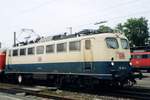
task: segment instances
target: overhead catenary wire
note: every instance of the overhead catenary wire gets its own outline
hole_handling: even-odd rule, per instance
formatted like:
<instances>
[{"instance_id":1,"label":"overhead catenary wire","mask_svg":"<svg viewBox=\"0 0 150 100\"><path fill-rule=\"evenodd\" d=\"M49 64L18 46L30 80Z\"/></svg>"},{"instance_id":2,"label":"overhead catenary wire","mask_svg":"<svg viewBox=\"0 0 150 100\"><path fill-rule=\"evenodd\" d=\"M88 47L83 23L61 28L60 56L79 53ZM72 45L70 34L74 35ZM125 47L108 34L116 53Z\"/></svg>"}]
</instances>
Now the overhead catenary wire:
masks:
<instances>
[{"instance_id":1,"label":"overhead catenary wire","mask_svg":"<svg viewBox=\"0 0 150 100\"><path fill-rule=\"evenodd\" d=\"M142 0L130 0L130 1L118 3L119 4L114 5L104 8L101 9L101 10L90 12L92 13L96 13L101 12L98 14L105 16L103 15L108 15L110 13L107 11L111 11L111 10L123 7L123 6L132 5L134 4L135 6L135 4L140 2ZM77 16L72 16L75 17L82 17L83 15L76 15ZM85 13L84 16L86 14L90 15L89 14L89 12ZM92 17L94 16L92 15L91 15ZM105 13L106 13L107 14L105 14Z\"/></svg>"},{"instance_id":2,"label":"overhead catenary wire","mask_svg":"<svg viewBox=\"0 0 150 100\"><path fill-rule=\"evenodd\" d=\"M107 10L111 10L114 9L119 8L123 6L132 5L140 2L142 0L130 0L130 1L119 3L116 5L109 6L107 9L107 7L100 10L102 11L106 11L104 13L109 13L107 11ZM136 14L140 14L148 12L149 10L148 11L146 10L147 11L135 12L127 15L121 16L120 16L109 18L104 19L105 22L105 20L108 21L117 20L123 18ZM95 23L93 22L91 23L90 23L78 25L75 27L79 27L87 25L92 25ZM99 13L104 16L105 15L107 14L103 14L103 13L103 12ZM81 17L79 16L74 16L77 17ZM102 21L104 20L100 20L98 21ZM96 11L95 11L96 13L98 12ZM93 16L92 14L92 16L91 19ZM111 8L112 9L110 9L110 8Z\"/></svg>"},{"instance_id":3,"label":"overhead catenary wire","mask_svg":"<svg viewBox=\"0 0 150 100\"><path fill-rule=\"evenodd\" d=\"M57 1L55 0L50 0L52 1L47 1L45 2L35 6L31 8L25 10L19 11L20 12L15 15L11 16L11 18L16 18L16 16L20 16L18 15L22 16L20 15L25 14L33 11L43 7L51 4L55 2L53 1ZM11 27L17 27L19 25L14 25ZM21 33L17 36L19 37L21 34Z\"/></svg>"},{"instance_id":4,"label":"overhead catenary wire","mask_svg":"<svg viewBox=\"0 0 150 100\"><path fill-rule=\"evenodd\" d=\"M23 14L26 13L31 12L38 9L46 6L51 4L55 1L57 0L50 0L52 1L48 1L40 4L31 8L24 10L20 11L19 14Z\"/></svg>"},{"instance_id":5,"label":"overhead catenary wire","mask_svg":"<svg viewBox=\"0 0 150 100\"><path fill-rule=\"evenodd\" d=\"M105 14L106 12L106 11L114 9L124 6L134 4L140 1L141 0L130 0L130 1L118 3L119 4L114 5L101 9L101 14L103 10ZM33 7L26 10L21 11L17 14L22 14L31 12L38 9L46 6L51 4L55 1L56 3L56 0L53 0L45 2ZM95 11L96 13L98 12L96 11ZM87 14L89 14L88 12ZM112 9L110 9L110 8L111 8ZM76 15L76 17L77 17L77 16ZM80 17L80 16L79 15L79 17Z\"/></svg>"},{"instance_id":6,"label":"overhead catenary wire","mask_svg":"<svg viewBox=\"0 0 150 100\"><path fill-rule=\"evenodd\" d=\"M107 8L108 7L101 9L104 11L99 14L106 13L107 13L107 10L110 10L118 8L123 6L130 5L134 4L140 1L141 0L130 0L126 2L122 2L115 5L110 6ZM48 5L53 3L54 0L50 1L48 1L38 5L32 8L30 8L26 10L20 12L19 14L22 14L34 11L42 7L44 7ZM107 21L116 20L130 16L134 14L138 14L139 13L140 14L142 12L138 12L134 13L127 15L114 17L110 18L106 18ZM95 22L91 23L79 25L77 26L81 26L93 24ZM144 13L143 11L142 13Z\"/></svg>"},{"instance_id":7,"label":"overhead catenary wire","mask_svg":"<svg viewBox=\"0 0 150 100\"><path fill-rule=\"evenodd\" d=\"M123 18L128 17L132 15L141 14L145 13L148 14L146 13L150 14L150 13L147 12L150 12L150 10L144 10L146 11L136 12L126 15L122 16L118 16L110 18L106 18L105 20L109 22L109 21L116 20ZM77 25L79 26L92 25L94 25L94 23L89 23L85 24ZM141 15L141 17L142 17L142 16Z\"/></svg>"},{"instance_id":8,"label":"overhead catenary wire","mask_svg":"<svg viewBox=\"0 0 150 100\"><path fill-rule=\"evenodd\" d=\"M115 3L113 4L112 2L112 6L105 6L105 8L100 9L99 12L95 10L94 12L98 12L97 13L96 17L99 17L98 20L96 20L97 23L98 21L102 21L101 16L104 16L105 13L108 14L111 12L115 11L113 10L121 9L119 8L123 6L124 7L130 5L130 6L134 6L142 2L143 1L147 1L145 0L126 0L124 1L120 1L122 2L115 4ZM27 14L28 16L28 12L30 14L31 12L31 14L40 10L42 9L40 8L44 8L43 10L48 6L54 4L56 0L49 0L51 1L47 1L40 4L38 4L32 7L25 10L19 11L17 14L13 15L16 19L16 15L18 18L18 15L20 15L19 17L23 17L21 16ZM115 21L113 20L117 21L117 20L119 21L121 19L126 19L133 15L138 15L138 16L143 15L147 14L146 15L150 14L148 9L145 8L145 10L143 9L145 11L136 11L136 10L133 12L129 14L118 16L107 16L110 18L104 17L107 19L103 19L109 22L108 23L111 21ZM85 24L77 25L74 26L78 27L86 26L85 27L87 26L85 25L93 25L95 22L95 21L91 20L92 21L88 20L90 21L85 22ZM13 29L12 30L18 29L16 28L20 26L18 24L14 25L16 24L12 25L11 25L9 29L9 30ZM75 30L73 25L67 25L73 28ZM84 16L84 14L85 14L87 13L83 13L83 15L82 14L78 16L80 17L80 16ZM88 14L91 15L91 18L94 18L95 14L94 17L92 14ZM65 30L67 26L64 26L64 28ZM28 28L31 28L31 24L30 27Z\"/></svg>"}]
</instances>

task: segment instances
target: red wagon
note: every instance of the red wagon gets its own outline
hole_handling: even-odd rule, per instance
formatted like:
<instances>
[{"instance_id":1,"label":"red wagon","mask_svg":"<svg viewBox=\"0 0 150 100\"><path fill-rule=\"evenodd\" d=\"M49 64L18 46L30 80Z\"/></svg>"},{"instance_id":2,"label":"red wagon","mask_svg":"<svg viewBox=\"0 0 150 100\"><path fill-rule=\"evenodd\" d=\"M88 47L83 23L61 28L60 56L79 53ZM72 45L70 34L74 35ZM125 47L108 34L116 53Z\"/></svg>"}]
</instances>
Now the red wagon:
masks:
<instances>
[{"instance_id":1,"label":"red wagon","mask_svg":"<svg viewBox=\"0 0 150 100\"><path fill-rule=\"evenodd\" d=\"M0 73L4 70L5 66L6 59L6 55L5 52L0 52Z\"/></svg>"},{"instance_id":2,"label":"red wagon","mask_svg":"<svg viewBox=\"0 0 150 100\"><path fill-rule=\"evenodd\" d=\"M139 48L141 49L138 48L134 49L131 53L131 57L132 57L131 61L132 65L136 71L141 71L142 70L148 72L150 72L150 50L147 46L147 48L142 47L144 48Z\"/></svg>"}]
</instances>

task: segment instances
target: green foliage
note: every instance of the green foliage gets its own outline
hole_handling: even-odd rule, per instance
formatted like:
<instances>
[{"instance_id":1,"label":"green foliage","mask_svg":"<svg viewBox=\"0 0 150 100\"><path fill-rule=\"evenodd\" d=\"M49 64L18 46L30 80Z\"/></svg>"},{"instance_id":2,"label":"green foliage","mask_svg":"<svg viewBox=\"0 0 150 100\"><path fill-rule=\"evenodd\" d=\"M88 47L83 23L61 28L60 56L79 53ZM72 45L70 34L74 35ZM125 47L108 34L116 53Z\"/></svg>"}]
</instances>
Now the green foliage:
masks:
<instances>
[{"instance_id":1,"label":"green foliage","mask_svg":"<svg viewBox=\"0 0 150 100\"><path fill-rule=\"evenodd\" d=\"M125 23L122 24L120 23L116 26L115 31L123 33L126 35L130 42L131 47L134 46L144 46L146 42L147 44L148 42L148 38L149 34L148 29L148 20L144 19L146 18L140 17L142 18L132 18L128 19Z\"/></svg>"},{"instance_id":2,"label":"green foliage","mask_svg":"<svg viewBox=\"0 0 150 100\"><path fill-rule=\"evenodd\" d=\"M147 41L148 41L148 34L149 36L148 28L148 20L144 19L146 18L140 17L142 18L132 18L127 20L127 22L125 22L122 29L125 34L129 40L130 41L130 45L133 46L144 46Z\"/></svg>"},{"instance_id":3,"label":"green foliage","mask_svg":"<svg viewBox=\"0 0 150 100\"><path fill-rule=\"evenodd\" d=\"M107 26L102 25L98 27L100 28L97 30L99 33L112 33L113 32L113 28L112 30L111 28Z\"/></svg>"},{"instance_id":4,"label":"green foliage","mask_svg":"<svg viewBox=\"0 0 150 100\"><path fill-rule=\"evenodd\" d=\"M114 30L115 30L115 32L123 33L124 29L123 31L124 26L120 23L119 23Z\"/></svg>"}]
</instances>

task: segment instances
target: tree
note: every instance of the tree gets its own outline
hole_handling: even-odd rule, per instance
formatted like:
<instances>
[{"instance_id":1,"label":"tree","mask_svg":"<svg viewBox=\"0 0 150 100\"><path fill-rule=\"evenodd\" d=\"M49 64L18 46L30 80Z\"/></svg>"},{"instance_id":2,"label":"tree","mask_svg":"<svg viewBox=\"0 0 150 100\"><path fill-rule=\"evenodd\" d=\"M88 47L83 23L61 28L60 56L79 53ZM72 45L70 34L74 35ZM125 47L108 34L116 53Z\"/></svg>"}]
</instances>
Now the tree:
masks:
<instances>
[{"instance_id":1,"label":"tree","mask_svg":"<svg viewBox=\"0 0 150 100\"><path fill-rule=\"evenodd\" d=\"M120 23L115 27L114 31L117 32L123 33L123 30L124 26Z\"/></svg>"},{"instance_id":2,"label":"tree","mask_svg":"<svg viewBox=\"0 0 150 100\"><path fill-rule=\"evenodd\" d=\"M148 20L144 19L146 18L140 17L142 18L132 18L127 20L127 22L125 22L123 26L123 30L128 39L129 39L131 47L132 46L144 46L147 41L148 43L148 38L149 34L148 29Z\"/></svg>"},{"instance_id":3,"label":"tree","mask_svg":"<svg viewBox=\"0 0 150 100\"><path fill-rule=\"evenodd\" d=\"M102 25L100 26L99 27L98 32L101 33L112 33L113 32L113 28L112 30L111 28L107 26Z\"/></svg>"}]
</instances>

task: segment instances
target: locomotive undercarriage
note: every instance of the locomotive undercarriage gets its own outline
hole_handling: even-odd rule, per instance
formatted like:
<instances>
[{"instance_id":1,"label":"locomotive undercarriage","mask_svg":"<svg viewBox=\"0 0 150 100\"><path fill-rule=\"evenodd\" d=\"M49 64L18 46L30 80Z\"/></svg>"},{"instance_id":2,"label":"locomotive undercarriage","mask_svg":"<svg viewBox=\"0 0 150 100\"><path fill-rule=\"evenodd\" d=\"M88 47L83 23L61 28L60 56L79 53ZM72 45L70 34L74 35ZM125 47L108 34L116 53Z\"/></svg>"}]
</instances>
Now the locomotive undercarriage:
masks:
<instances>
[{"instance_id":1,"label":"locomotive undercarriage","mask_svg":"<svg viewBox=\"0 0 150 100\"><path fill-rule=\"evenodd\" d=\"M11 82L12 83L25 84L23 83L28 84L34 85L33 84L33 83L36 84L34 83L40 84L46 84L51 86L64 87L69 87L67 86L75 87L73 86L77 87L90 88L98 88L99 86L99 88L116 87L116 88L123 87L130 87L137 83L136 82L134 78L130 76L130 78L128 77L125 79L119 80L119 78L112 78L111 80L105 79L100 79L92 76L76 75L69 75L53 74L38 75L30 74L15 74L11 73L13 74L6 74L6 75L2 77L8 80L7 81ZM42 82L40 83L39 83L39 79Z\"/></svg>"}]
</instances>

